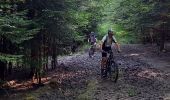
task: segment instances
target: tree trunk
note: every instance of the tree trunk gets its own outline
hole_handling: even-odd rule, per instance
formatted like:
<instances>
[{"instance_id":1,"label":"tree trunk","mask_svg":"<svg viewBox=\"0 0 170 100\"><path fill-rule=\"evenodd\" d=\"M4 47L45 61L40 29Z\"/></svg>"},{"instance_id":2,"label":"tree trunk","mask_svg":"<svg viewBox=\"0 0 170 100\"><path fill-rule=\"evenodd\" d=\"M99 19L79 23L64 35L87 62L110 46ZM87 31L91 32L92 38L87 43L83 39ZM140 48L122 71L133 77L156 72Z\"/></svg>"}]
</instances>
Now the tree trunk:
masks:
<instances>
[{"instance_id":1,"label":"tree trunk","mask_svg":"<svg viewBox=\"0 0 170 100\"><path fill-rule=\"evenodd\" d=\"M38 71L38 77L39 75L38 79L38 81L39 79L38 84L41 84L41 73L42 72Z\"/></svg>"},{"instance_id":2,"label":"tree trunk","mask_svg":"<svg viewBox=\"0 0 170 100\"><path fill-rule=\"evenodd\" d=\"M151 44L153 45L154 40L153 37L153 30L151 28L149 34L150 34Z\"/></svg>"},{"instance_id":3,"label":"tree trunk","mask_svg":"<svg viewBox=\"0 0 170 100\"><path fill-rule=\"evenodd\" d=\"M45 46L44 48L43 53L43 59L45 62L43 65L43 69L44 71L48 71L48 50Z\"/></svg>"},{"instance_id":4,"label":"tree trunk","mask_svg":"<svg viewBox=\"0 0 170 100\"><path fill-rule=\"evenodd\" d=\"M8 67L8 74L11 75L12 73L12 62L9 62Z\"/></svg>"},{"instance_id":5,"label":"tree trunk","mask_svg":"<svg viewBox=\"0 0 170 100\"><path fill-rule=\"evenodd\" d=\"M46 61L46 62L45 66L47 72L48 70L48 54L46 58L45 57Z\"/></svg>"},{"instance_id":6,"label":"tree trunk","mask_svg":"<svg viewBox=\"0 0 170 100\"><path fill-rule=\"evenodd\" d=\"M57 56L56 51L56 43L55 39L54 39L52 47L52 69L55 69L56 67L56 60Z\"/></svg>"},{"instance_id":7,"label":"tree trunk","mask_svg":"<svg viewBox=\"0 0 170 100\"><path fill-rule=\"evenodd\" d=\"M39 54L38 61L39 65L37 69L37 73L38 75L37 80L38 78L38 84L41 84L41 75L42 65L43 67L42 62L42 58L43 58L42 54L43 52L42 47L43 43L39 45L41 45L39 48Z\"/></svg>"},{"instance_id":8,"label":"tree trunk","mask_svg":"<svg viewBox=\"0 0 170 100\"><path fill-rule=\"evenodd\" d=\"M35 52L34 48L31 48L31 63L30 67L31 67L30 75L29 75L31 79L32 77L32 80L34 80L33 77L34 78L36 70L35 66L37 66L33 63L35 63L36 57L37 56Z\"/></svg>"},{"instance_id":9,"label":"tree trunk","mask_svg":"<svg viewBox=\"0 0 170 100\"><path fill-rule=\"evenodd\" d=\"M5 80L5 76L6 68L7 66L5 65L7 64L1 61L0 62L0 80L4 80L3 81Z\"/></svg>"},{"instance_id":10,"label":"tree trunk","mask_svg":"<svg viewBox=\"0 0 170 100\"><path fill-rule=\"evenodd\" d=\"M164 43L165 45L165 32L164 30L161 34L160 47L160 51L164 50L165 48Z\"/></svg>"}]
</instances>

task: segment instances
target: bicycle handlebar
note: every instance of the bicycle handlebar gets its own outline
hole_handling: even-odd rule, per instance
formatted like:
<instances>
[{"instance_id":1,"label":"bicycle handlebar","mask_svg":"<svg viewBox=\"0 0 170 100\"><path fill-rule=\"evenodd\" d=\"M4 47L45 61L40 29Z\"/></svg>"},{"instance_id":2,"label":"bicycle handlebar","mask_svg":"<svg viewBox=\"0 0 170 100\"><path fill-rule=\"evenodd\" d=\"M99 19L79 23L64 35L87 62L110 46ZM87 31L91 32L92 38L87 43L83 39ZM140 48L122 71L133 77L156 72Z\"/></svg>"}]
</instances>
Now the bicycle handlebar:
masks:
<instances>
[{"instance_id":1,"label":"bicycle handlebar","mask_svg":"<svg viewBox=\"0 0 170 100\"><path fill-rule=\"evenodd\" d=\"M107 51L109 52L102 50L101 51L101 52L108 53L113 53L113 51L111 50ZM121 53L121 51L116 51L119 53Z\"/></svg>"}]
</instances>

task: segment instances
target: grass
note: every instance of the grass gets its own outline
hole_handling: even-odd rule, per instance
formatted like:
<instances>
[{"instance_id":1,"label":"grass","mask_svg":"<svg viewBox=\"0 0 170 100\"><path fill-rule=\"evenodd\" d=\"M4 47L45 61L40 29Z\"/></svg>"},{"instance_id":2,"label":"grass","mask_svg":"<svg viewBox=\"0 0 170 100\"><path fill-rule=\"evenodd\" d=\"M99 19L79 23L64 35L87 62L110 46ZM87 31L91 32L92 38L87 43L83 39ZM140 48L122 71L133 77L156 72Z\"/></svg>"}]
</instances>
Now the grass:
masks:
<instances>
[{"instance_id":1,"label":"grass","mask_svg":"<svg viewBox=\"0 0 170 100\"><path fill-rule=\"evenodd\" d=\"M36 100L36 98L34 96L30 95L31 96L27 96L24 100Z\"/></svg>"},{"instance_id":2,"label":"grass","mask_svg":"<svg viewBox=\"0 0 170 100\"><path fill-rule=\"evenodd\" d=\"M23 98L25 100L37 100L39 96L44 95L42 94L46 93L52 89L47 85L47 86L42 87L34 91L32 91L26 94L25 95Z\"/></svg>"},{"instance_id":3,"label":"grass","mask_svg":"<svg viewBox=\"0 0 170 100\"><path fill-rule=\"evenodd\" d=\"M90 47L91 46L87 43L85 44L79 48L78 52L80 53L84 53L84 51L89 49Z\"/></svg>"},{"instance_id":4,"label":"grass","mask_svg":"<svg viewBox=\"0 0 170 100\"><path fill-rule=\"evenodd\" d=\"M131 97L138 95L137 94L135 89L131 88L129 89L128 89L127 93L128 91L128 96Z\"/></svg>"},{"instance_id":5,"label":"grass","mask_svg":"<svg viewBox=\"0 0 170 100\"><path fill-rule=\"evenodd\" d=\"M86 90L81 94L77 97L77 100L92 100L93 98L93 94L96 88L97 88L96 85L97 87L96 83L97 85L97 80L93 80L91 81L90 81L88 85Z\"/></svg>"}]
</instances>

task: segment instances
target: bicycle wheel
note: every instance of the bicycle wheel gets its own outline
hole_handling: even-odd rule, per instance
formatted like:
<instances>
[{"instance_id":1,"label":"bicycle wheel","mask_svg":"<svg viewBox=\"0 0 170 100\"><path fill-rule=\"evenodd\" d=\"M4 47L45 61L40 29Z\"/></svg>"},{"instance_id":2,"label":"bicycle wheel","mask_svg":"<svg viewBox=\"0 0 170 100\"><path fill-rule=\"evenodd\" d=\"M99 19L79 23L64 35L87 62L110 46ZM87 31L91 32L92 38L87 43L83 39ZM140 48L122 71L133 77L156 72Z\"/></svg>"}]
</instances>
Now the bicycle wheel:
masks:
<instances>
[{"instance_id":1,"label":"bicycle wheel","mask_svg":"<svg viewBox=\"0 0 170 100\"><path fill-rule=\"evenodd\" d=\"M119 69L118 70L118 65L115 63L111 63L108 69L110 71L108 71L110 75L109 74L111 81L114 81L116 83L118 79Z\"/></svg>"},{"instance_id":2,"label":"bicycle wheel","mask_svg":"<svg viewBox=\"0 0 170 100\"><path fill-rule=\"evenodd\" d=\"M89 55L90 59L94 54L94 52L93 48L90 48L89 51Z\"/></svg>"},{"instance_id":3,"label":"bicycle wheel","mask_svg":"<svg viewBox=\"0 0 170 100\"><path fill-rule=\"evenodd\" d=\"M91 59L92 55L92 51L90 47L89 52L89 56Z\"/></svg>"}]
</instances>

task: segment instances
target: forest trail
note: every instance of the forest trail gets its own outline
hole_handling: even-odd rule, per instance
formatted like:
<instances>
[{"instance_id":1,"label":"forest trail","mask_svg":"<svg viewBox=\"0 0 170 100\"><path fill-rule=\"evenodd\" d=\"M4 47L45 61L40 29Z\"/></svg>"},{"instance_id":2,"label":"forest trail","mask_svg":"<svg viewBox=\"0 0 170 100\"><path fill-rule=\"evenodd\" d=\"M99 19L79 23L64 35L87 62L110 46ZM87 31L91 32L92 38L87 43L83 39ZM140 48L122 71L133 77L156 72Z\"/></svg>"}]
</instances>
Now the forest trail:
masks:
<instances>
[{"instance_id":1,"label":"forest trail","mask_svg":"<svg viewBox=\"0 0 170 100\"><path fill-rule=\"evenodd\" d=\"M60 57L58 62L63 65L59 67L55 71L51 72L46 76L53 76L45 86L38 89L16 94L9 97L9 100L12 98L14 100L24 99L29 100L70 100L170 100L170 52L168 51L165 53L158 54L155 47L150 45L130 44L132 45L122 45L122 54L115 53L115 60L121 62L121 66L119 66L120 73L119 74L119 78L117 83L112 82L108 80L100 80L100 64L101 54L98 52L96 52L93 58L89 58L87 53L81 53L68 56ZM170 48L167 49L170 50Z\"/></svg>"},{"instance_id":2,"label":"forest trail","mask_svg":"<svg viewBox=\"0 0 170 100\"><path fill-rule=\"evenodd\" d=\"M121 62L119 79L117 83L110 82L109 80L102 80L100 79L100 75L98 75L100 72L99 67L99 63L100 57L101 59L100 53L97 53L93 59L89 59L87 54L78 56L77 58L80 60L76 60L77 57L71 59L75 59L75 60L74 64L79 62L81 67L92 69L90 70L93 71L92 79L88 83L86 91L82 94L78 96L79 100L128 100L166 100L170 99L170 81L169 83L170 77L169 79L170 71L170 53L158 54L155 47L154 47L150 45L124 45L126 46L122 46L122 54L116 54L116 60Z\"/></svg>"}]
</instances>

